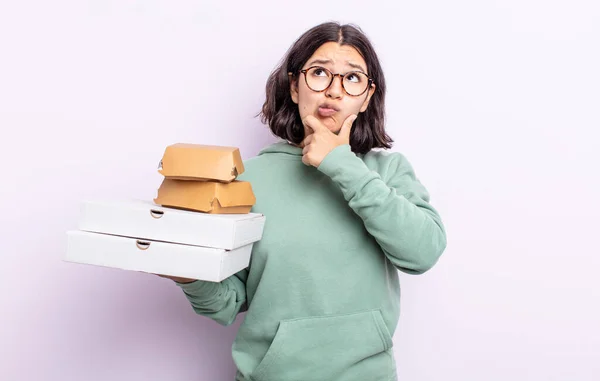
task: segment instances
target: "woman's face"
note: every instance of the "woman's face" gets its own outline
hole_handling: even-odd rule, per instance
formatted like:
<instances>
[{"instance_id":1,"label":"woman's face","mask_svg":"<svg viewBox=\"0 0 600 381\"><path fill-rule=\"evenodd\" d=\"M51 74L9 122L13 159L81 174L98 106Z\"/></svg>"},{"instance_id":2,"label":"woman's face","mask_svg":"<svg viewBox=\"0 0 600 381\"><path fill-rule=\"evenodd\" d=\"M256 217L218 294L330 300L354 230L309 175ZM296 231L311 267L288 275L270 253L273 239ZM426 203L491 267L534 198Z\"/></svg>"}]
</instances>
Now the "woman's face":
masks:
<instances>
[{"instance_id":1,"label":"woman's face","mask_svg":"<svg viewBox=\"0 0 600 381\"><path fill-rule=\"evenodd\" d=\"M375 90L375 84L360 96L350 96L343 90L340 76L336 77L330 87L324 91L320 92L313 91L306 85L305 74L300 73L291 83L290 91L292 99L298 106L302 120L309 115L313 115L318 119L331 131L335 133L339 132L344 121L349 116L366 110L370 99ZM355 48L335 42L327 42L318 48L301 69L307 69L313 66L320 66L335 74L344 74L351 71L361 71L368 74L366 62ZM313 132L305 127L305 136ZM317 75L324 75L320 71Z\"/></svg>"}]
</instances>

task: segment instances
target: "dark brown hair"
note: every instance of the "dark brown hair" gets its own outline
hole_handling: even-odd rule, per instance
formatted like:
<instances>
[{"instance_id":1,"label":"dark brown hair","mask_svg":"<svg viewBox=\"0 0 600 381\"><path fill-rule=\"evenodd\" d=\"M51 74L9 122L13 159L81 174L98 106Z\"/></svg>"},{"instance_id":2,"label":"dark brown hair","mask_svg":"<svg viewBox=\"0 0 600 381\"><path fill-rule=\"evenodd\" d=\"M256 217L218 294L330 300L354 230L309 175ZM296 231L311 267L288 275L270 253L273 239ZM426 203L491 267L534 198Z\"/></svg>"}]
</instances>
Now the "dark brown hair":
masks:
<instances>
[{"instance_id":1,"label":"dark brown hair","mask_svg":"<svg viewBox=\"0 0 600 381\"><path fill-rule=\"evenodd\" d=\"M387 134L385 130L385 94L386 88L384 76L380 63L374 49L366 36L357 26L349 25L343 25L333 22L328 22L316 26L307 31L295 41L289 49L279 65L271 74L266 85L266 100L259 114L263 123L269 126L273 134L296 144L300 144L304 137L304 130L297 104L293 102L290 93L290 77L288 73L298 74L307 61L321 45L327 42L333 42L354 47L362 56L366 62L368 74L376 85L375 91L365 112L359 114L353 125L350 141L352 152L365 154L373 148L390 148L393 141Z\"/></svg>"}]
</instances>

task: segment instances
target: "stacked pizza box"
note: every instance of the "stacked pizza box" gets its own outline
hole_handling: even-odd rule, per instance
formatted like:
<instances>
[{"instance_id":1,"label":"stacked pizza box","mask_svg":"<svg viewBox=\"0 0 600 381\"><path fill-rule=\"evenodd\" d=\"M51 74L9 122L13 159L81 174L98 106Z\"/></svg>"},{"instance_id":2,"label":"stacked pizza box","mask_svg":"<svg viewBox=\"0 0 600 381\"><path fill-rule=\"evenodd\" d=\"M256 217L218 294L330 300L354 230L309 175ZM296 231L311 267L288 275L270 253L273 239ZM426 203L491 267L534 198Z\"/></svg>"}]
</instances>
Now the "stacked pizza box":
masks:
<instances>
[{"instance_id":1,"label":"stacked pizza box","mask_svg":"<svg viewBox=\"0 0 600 381\"><path fill-rule=\"evenodd\" d=\"M245 169L238 148L190 144L174 144L166 148L158 170L164 177L154 202L142 200L120 201L88 201L82 203L78 229L67 232L68 238L66 261L218 282L249 266L252 245L261 239L265 222L264 215L249 212L256 201L250 182L235 180Z\"/></svg>"}]
</instances>

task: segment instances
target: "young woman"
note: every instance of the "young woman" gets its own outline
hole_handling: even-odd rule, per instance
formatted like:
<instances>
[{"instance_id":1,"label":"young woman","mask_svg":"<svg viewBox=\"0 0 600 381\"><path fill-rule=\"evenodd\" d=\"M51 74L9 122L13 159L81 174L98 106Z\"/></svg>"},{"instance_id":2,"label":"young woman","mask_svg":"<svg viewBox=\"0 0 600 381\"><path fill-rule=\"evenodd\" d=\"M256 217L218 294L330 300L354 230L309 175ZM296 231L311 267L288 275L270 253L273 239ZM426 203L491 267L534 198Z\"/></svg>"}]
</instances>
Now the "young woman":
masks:
<instances>
[{"instance_id":1,"label":"young woman","mask_svg":"<svg viewBox=\"0 0 600 381\"><path fill-rule=\"evenodd\" d=\"M446 247L445 229L437 212L429 203L430 196L403 155L375 148L390 148L392 140L385 132L384 119L385 80L376 53L365 35L354 26L325 23L310 29L293 44L281 64L268 79L262 118L274 134L284 140L264 148L258 156L245 161L246 171L238 179L251 182L257 201L252 211L266 215L263 239L254 245L249 268L218 283L171 277L182 289L196 312L225 325L231 324L239 312L247 311L232 348L238 381L397 380L392 338L399 318L400 289L397 270L412 274L424 273L434 265Z\"/></svg>"}]
</instances>

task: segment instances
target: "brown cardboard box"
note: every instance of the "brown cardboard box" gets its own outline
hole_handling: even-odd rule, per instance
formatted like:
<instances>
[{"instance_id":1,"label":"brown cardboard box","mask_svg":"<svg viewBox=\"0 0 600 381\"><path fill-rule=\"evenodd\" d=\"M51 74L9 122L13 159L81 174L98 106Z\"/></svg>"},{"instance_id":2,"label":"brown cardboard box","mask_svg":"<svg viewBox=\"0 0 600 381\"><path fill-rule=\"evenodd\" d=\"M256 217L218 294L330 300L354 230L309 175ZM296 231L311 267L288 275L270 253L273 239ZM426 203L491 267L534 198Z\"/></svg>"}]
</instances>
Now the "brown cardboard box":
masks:
<instances>
[{"instance_id":1,"label":"brown cardboard box","mask_svg":"<svg viewBox=\"0 0 600 381\"><path fill-rule=\"evenodd\" d=\"M190 181L166 178L165 177L158 191L158 196L153 202L163 206L180 208L214 214L242 214L249 213L256 201L250 182L236 181L227 184L209 181Z\"/></svg>"},{"instance_id":2,"label":"brown cardboard box","mask_svg":"<svg viewBox=\"0 0 600 381\"><path fill-rule=\"evenodd\" d=\"M234 180L240 174L244 172L244 168L239 149L234 147L217 146L179 143L168 146L165 151L158 171L167 178L171 179L205 181L219 181L228 183Z\"/></svg>"}]
</instances>

